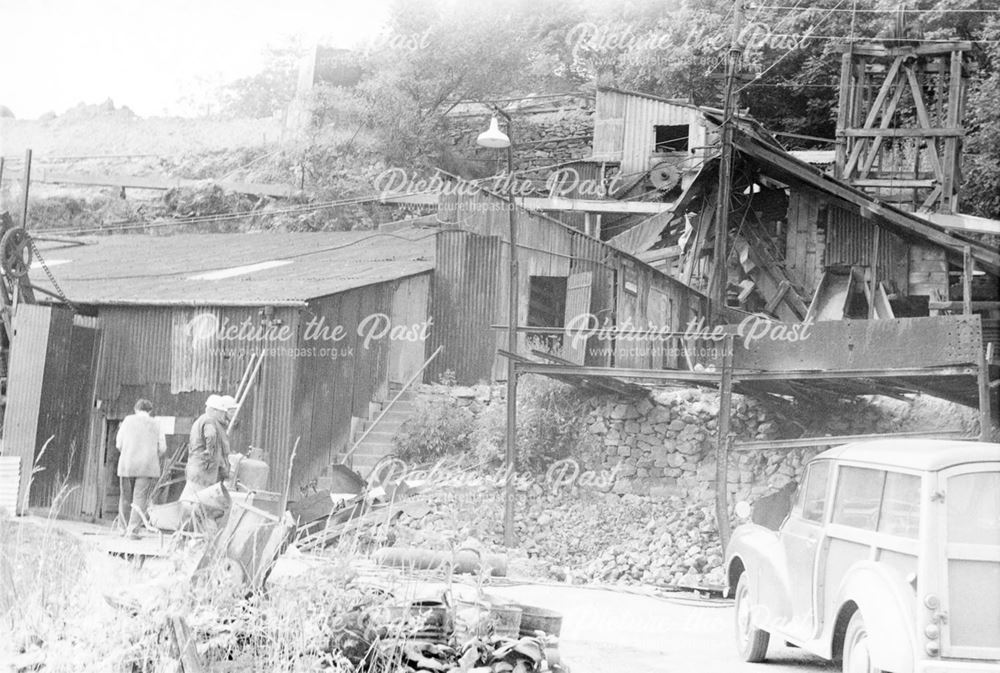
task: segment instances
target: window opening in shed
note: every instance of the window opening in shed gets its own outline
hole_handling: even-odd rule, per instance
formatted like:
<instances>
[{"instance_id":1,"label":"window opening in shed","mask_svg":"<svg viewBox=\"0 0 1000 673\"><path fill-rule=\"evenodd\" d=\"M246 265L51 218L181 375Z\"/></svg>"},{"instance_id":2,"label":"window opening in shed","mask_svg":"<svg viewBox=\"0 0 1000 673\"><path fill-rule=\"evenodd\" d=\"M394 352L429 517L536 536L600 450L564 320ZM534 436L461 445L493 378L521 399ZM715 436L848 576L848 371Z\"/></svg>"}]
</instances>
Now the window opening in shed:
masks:
<instances>
[{"instance_id":1,"label":"window opening in shed","mask_svg":"<svg viewBox=\"0 0 1000 673\"><path fill-rule=\"evenodd\" d=\"M688 142L689 129L687 124L681 125L658 125L654 126L655 139L655 152L687 152L689 147Z\"/></svg>"},{"instance_id":2,"label":"window opening in shed","mask_svg":"<svg viewBox=\"0 0 1000 673\"><path fill-rule=\"evenodd\" d=\"M567 294L567 277L559 276L530 276L529 303L527 321L527 325L533 327L563 327L565 323L566 300ZM556 350L562 347L562 334L540 334L530 336L529 341L535 342L537 346L550 350Z\"/></svg>"}]
</instances>

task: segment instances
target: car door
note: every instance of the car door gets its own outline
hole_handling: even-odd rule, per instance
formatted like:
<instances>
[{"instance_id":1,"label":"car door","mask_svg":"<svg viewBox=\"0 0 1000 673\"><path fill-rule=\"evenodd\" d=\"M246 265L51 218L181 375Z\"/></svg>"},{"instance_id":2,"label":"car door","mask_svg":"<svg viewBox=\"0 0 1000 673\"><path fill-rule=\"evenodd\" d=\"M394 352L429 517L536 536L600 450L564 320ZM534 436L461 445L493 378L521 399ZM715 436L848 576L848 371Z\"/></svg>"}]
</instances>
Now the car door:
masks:
<instances>
[{"instance_id":1,"label":"car door","mask_svg":"<svg viewBox=\"0 0 1000 673\"><path fill-rule=\"evenodd\" d=\"M779 537L785 556L789 584L791 611L787 628L788 635L796 638L807 639L813 636L818 627L816 590L817 554L822 545L826 516L831 462L823 460L810 464L798 499L789 516L780 528Z\"/></svg>"}]
</instances>

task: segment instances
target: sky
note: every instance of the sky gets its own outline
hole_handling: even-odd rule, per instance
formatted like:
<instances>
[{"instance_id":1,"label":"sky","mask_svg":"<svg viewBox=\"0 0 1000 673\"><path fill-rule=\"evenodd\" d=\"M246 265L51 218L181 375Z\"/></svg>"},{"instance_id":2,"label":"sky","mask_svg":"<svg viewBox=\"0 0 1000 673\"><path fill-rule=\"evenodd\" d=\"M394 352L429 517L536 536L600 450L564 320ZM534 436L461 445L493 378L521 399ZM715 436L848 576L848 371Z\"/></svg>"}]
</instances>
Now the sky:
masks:
<instances>
[{"instance_id":1,"label":"sky","mask_svg":"<svg viewBox=\"0 0 1000 673\"><path fill-rule=\"evenodd\" d=\"M20 119L32 119L50 111L59 114L81 102L95 104L111 98L117 106L126 105L142 117L199 113L191 101L218 85L259 71L266 46L286 44L296 35L306 44L319 40L330 46L349 47L377 36L383 29L389 0L159 0L0 0L0 105L5 105Z\"/></svg>"}]
</instances>

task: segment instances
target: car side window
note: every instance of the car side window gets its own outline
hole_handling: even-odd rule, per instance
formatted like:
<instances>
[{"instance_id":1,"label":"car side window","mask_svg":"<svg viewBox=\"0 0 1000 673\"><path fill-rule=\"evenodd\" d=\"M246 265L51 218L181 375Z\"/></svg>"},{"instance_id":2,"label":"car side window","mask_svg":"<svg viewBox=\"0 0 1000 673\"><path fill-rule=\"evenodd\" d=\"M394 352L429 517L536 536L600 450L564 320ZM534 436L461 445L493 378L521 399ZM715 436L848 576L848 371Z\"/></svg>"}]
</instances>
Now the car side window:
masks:
<instances>
[{"instance_id":1,"label":"car side window","mask_svg":"<svg viewBox=\"0 0 1000 673\"><path fill-rule=\"evenodd\" d=\"M810 521L821 522L825 509L828 478L830 465L829 461L820 461L810 465L803 486L800 491L798 506L801 510L803 518Z\"/></svg>"},{"instance_id":2,"label":"car side window","mask_svg":"<svg viewBox=\"0 0 1000 673\"><path fill-rule=\"evenodd\" d=\"M920 492L921 480L919 476L892 472L886 474L884 490L878 522L878 532L914 539L919 538L920 508Z\"/></svg>"},{"instance_id":3,"label":"car side window","mask_svg":"<svg viewBox=\"0 0 1000 673\"><path fill-rule=\"evenodd\" d=\"M833 523L871 531L876 530L886 475L885 471L865 468L841 466L838 478L832 518Z\"/></svg>"}]
</instances>

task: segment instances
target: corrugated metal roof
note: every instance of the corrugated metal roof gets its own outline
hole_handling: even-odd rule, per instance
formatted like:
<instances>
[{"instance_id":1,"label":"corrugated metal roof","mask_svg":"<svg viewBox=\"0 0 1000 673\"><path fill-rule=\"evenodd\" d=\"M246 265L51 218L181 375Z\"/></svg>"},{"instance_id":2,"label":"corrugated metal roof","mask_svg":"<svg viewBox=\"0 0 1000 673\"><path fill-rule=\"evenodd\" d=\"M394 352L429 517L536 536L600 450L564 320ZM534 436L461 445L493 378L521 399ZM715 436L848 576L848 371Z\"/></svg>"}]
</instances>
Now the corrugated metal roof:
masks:
<instances>
[{"instance_id":1,"label":"corrugated metal roof","mask_svg":"<svg viewBox=\"0 0 1000 673\"><path fill-rule=\"evenodd\" d=\"M395 231L288 233L141 235L120 235L83 239L86 245L40 243L41 252L62 289L73 303L103 305L214 305L219 306L302 305L306 300L428 271L434 268L434 230L406 228ZM47 290L54 291L42 269L32 271L32 282ZM264 264L276 261L291 262L279 265Z\"/></svg>"}]
</instances>

